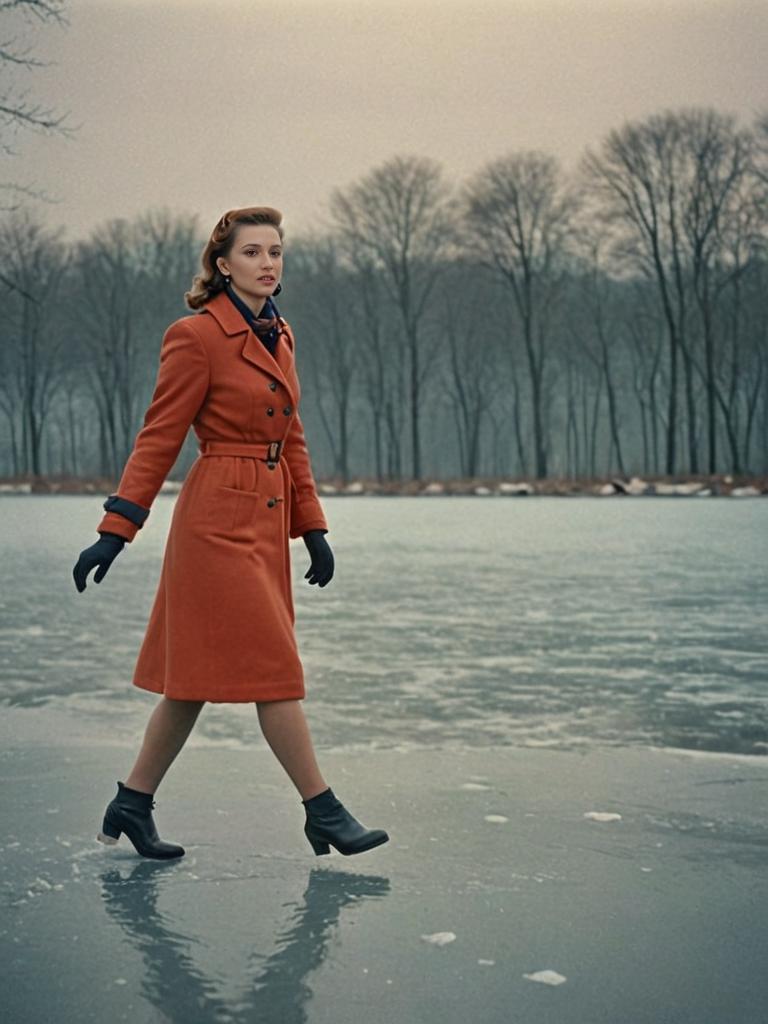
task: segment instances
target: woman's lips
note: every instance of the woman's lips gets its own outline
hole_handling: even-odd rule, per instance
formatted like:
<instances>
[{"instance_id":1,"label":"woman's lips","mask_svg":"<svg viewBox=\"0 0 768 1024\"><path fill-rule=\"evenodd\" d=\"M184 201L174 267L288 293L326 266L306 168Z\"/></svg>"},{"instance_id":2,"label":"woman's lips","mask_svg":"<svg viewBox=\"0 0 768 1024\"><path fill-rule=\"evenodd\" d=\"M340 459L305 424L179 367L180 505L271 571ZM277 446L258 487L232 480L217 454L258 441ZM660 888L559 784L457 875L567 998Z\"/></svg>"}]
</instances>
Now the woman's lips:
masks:
<instances>
[{"instance_id":1,"label":"woman's lips","mask_svg":"<svg viewBox=\"0 0 768 1024\"><path fill-rule=\"evenodd\" d=\"M267 283L271 283L274 282L275 278L273 277L261 277L257 280Z\"/></svg>"}]
</instances>

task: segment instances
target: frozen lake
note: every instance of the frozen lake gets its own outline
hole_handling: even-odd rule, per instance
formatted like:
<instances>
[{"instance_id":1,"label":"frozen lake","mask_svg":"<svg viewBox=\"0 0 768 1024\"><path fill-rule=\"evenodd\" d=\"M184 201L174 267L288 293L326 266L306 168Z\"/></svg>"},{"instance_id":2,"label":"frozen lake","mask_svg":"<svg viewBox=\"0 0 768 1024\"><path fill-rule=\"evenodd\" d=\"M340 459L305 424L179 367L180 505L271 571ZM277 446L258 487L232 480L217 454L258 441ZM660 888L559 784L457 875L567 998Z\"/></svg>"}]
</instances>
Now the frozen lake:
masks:
<instances>
[{"instance_id":1,"label":"frozen lake","mask_svg":"<svg viewBox=\"0 0 768 1024\"><path fill-rule=\"evenodd\" d=\"M108 849L94 840L106 804L135 755L154 696L129 683L156 586L174 497L160 496L144 531L115 561L105 580L78 595L70 572L81 549L93 541L103 499L77 496L3 497L2 715L0 816L9 823L0 853L0 957L14 980L2 1002L3 1020L68 1023L194 1024L350 1024L360 1021L604 1024L763 1024L766 1004L766 781L766 706L765 579L768 502L761 499L435 498L335 498L324 501L338 571L323 591L303 581L308 560L302 540L293 542L297 628L308 690L305 705L323 773L343 801L368 827L386 827L391 841L357 858L315 858L302 832L304 814L298 795L264 740L252 705L208 705L160 790L156 814L161 835L186 847L179 862L139 858L126 838ZM259 653L258 609L254 609L254 659Z\"/></svg>"},{"instance_id":2,"label":"frozen lake","mask_svg":"<svg viewBox=\"0 0 768 1024\"><path fill-rule=\"evenodd\" d=\"M753 754L768 754L766 607L768 552L768 501L756 499L626 498L337 497L324 499L336 564L335 578L323 590L304 581L309 559L302 540L291 541L298 641L306 676L306 709L316 746L329 749L433 747L643 745ZM0 499L2 562L0 697L6 705L48 705L77 712L92 731L132 745L157 697L131 686L130 679L160 572L164 543L175 496L159 495L143 532L117 558L103 582L77 594L71 573L80 551L96 540L102 497L23 495ZM207 705L189 743L251 745L260 731L253 705ZM260 657L258 608L253 609L253 659Z\"/></svg>"}]
</instances>

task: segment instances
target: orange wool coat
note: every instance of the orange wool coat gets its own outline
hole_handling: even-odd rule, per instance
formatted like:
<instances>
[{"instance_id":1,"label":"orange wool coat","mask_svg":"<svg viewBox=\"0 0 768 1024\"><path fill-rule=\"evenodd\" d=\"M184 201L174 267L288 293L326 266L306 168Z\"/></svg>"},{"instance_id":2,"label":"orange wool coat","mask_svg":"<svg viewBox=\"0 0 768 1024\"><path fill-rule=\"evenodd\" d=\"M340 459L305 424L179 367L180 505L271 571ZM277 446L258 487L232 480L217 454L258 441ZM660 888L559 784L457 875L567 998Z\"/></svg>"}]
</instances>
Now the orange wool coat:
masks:
<instances>
[{"instance_id":1,"label":"orange wool coat","mask_svg":"<svg viewBox=\"0 0 768 1024\"><path fill-rule=\"evenodd\" d=\"M313 529L329 529L317 493L299 410L300 387L295 365L295 339L289 324L280 317L280 333L274 358L253 331L224 292L213 297L200 311L171 323L163 337L155 390L115 493L149 510L192 425L199 441L199 454L188 473L174 505L157 591L133 674L133 685L177 699L219 702L265 701L305 697L303 670L296 643L289 541ZM96 530L114 532L132 542L139 527L119 513L107 511ZM270 442L283 442L281 451L267 448Z\"/></svg>"}]
</instances>

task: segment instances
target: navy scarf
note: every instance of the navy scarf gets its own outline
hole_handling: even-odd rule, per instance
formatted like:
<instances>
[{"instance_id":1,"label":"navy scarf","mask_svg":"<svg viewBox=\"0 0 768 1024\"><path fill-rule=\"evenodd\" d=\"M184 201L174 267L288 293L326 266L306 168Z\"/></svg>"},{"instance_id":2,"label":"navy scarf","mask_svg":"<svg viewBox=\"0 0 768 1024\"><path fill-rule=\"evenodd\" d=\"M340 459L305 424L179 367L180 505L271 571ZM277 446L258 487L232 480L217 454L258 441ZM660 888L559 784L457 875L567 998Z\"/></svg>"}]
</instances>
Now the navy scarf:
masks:
<instances>
[{"instance_id":1,"label":"navy scarf","mask_svg":"<svg viewBox=\"0 0 768 1024\"><path fill-rule=\"evenodd\" d=\"M233 289L228 281L225 286L226 293L235 306L239 309L248 324L270 353L274 357L279 333L279 314L272 297L268 296L262 309L260 317L256 317L250 308Z\"/></svg>"}]
</instances>

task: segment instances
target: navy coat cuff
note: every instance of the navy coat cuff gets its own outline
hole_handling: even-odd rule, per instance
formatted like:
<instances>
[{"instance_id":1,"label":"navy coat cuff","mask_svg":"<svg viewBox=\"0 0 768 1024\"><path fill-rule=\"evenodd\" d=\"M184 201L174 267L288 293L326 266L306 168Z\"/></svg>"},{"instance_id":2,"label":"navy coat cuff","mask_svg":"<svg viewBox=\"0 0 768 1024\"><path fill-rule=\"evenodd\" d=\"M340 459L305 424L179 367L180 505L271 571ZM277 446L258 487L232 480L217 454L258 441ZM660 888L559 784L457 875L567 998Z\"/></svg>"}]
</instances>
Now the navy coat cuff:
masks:
<instances>
[{"instance_id":1,"label":"navy coat cuff","mask_svg":"<svg viewBox=\"0 0 768 1024\"><path fill-rule=\"evenodd\" d=\"M140 529L144 523L149 514L149 510L114 493L108 497L103 504L103 508L107 511L116 513L123 516L133 523Z\"/></svg>"}]
</instances>

